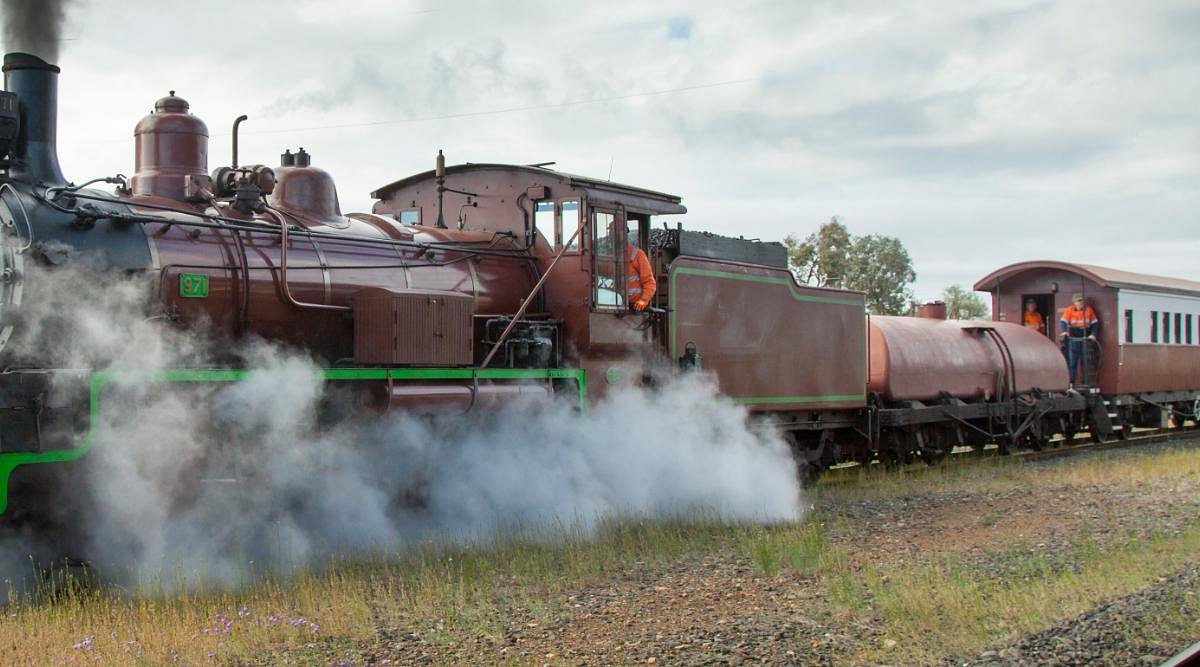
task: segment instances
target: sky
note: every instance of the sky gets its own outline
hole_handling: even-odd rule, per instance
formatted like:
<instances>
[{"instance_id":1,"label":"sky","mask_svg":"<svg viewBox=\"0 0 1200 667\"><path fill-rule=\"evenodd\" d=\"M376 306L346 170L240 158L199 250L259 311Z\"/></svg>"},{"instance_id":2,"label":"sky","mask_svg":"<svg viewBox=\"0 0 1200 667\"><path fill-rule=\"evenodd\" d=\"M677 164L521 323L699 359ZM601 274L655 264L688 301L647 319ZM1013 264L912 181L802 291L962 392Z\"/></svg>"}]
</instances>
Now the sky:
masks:
<instances>
[{"instance_id":1,"label":"sky","mask_svg":"<svg viewBox=\"0 0 1200 667\"><path fill-rule=\"evenodd\" d=\"M211 128L210 168L230 162L230 124L244 112L240 161L275 165L282 150L303 146L337 181L343 212L369 210L371 189L431 167L440 148L450 162L555 163L559 169L682 195L685 227L766 240L808 235L835 214L856 234L895 235L907 246L916 270L915 296L932 300L950 283L968 286L997 267L1023 260L1055 258L1200 281L1200 2L979 0L971 2L707 2L662 0L652 3L414 1L388 0L202 3L78 0L68 6L61 53L59 152L65 175L76 182L117 172L133 173L133 125L169 90L175 90Z\"/></svg>"}]
</instances>

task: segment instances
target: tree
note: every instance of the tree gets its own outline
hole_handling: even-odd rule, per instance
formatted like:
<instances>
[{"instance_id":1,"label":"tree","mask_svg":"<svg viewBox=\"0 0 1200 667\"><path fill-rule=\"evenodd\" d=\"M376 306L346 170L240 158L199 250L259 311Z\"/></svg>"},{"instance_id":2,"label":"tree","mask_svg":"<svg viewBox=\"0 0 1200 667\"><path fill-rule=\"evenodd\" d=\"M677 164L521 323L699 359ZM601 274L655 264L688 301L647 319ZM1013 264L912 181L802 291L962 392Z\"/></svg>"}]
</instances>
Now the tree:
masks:
<instances>
[{"instance_id":1,"label":"tree","mask_svg":"<svg viewBox=\"0 0 1200 667\"><path fill-rule=\"evenodd\" d=\"M838 217L834 217L817 231L801 241L790 235L784 241L794 273L800 282L815 286L841 287L865 292L868 310L875 314L897 315L904 312L912 295L909 286L916 276L910 257L899 239L878 234L858 237L853 236Z\"/></svg>"},{"instance_id":2,"label":"tree","mask_svg":"<svg viewBox=\"0 0 1200 667\"><path fill-rule=\"evenodd\" d=\"M789 234L784 240L792 270L800 283L816 286L840 287L847 272L848 257L853 240L848 230L836 215L802 242Z\"/></svg>"},{"instance_id":3,"label":"tree","mask_svg":"<svg viewBox=\"0 0 1200 667\"><path fill-rule=\"evenodd\" d=\"M952 285L945 288L942 292L942 298L946 306L947 315L948 319L987 319L991 311L983 298L959 285Z\"/></svg>"}]
</instances>

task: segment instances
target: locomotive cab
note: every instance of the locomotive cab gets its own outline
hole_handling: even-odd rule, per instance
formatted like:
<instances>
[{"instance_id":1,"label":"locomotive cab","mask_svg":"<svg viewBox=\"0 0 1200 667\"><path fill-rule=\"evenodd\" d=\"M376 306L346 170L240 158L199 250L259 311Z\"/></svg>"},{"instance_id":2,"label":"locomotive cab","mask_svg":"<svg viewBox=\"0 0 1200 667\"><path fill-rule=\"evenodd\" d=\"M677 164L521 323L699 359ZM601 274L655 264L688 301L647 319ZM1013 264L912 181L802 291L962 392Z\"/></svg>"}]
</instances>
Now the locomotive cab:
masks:
<instances>
[{"instance_id":1,"label":"locomotive cab","mask_svg":"<svg viewBox=\"0 0 1200 667\"><path fill-rule=\"evenodd\" d=\"M664 285L666 266L659 247L652 239L651 226L656 217L687 213L679 197L647 189L560 172L542 165L460 164L420 173L384 186L371 194L378 199L372 212L399 222L443 220L448 227L514 237L531 254L535 278L546 277L538 290L529 292L530 304L525 319L535 323L552 319L561 322L562 348L566 362L586 369L591 376L611 380L642 377L651 371L656 349L665 349L665 323L660 312L633 313L629 309L627 241L645 251L659 282L659 293L649 305L659 311L665 306Z\"/></svg>"}]
</instances>

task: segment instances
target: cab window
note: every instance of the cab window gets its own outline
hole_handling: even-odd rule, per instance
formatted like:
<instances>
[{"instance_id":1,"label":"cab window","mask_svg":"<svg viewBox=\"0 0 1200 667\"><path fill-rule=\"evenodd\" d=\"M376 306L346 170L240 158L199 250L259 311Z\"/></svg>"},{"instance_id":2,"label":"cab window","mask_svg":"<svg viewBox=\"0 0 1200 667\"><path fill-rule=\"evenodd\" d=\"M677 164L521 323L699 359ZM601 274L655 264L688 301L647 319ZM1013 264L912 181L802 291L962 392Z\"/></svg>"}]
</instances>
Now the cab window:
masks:
<instances>
[{"instance_id":1,"label":"cab window","mask_svg":"<svg viewBox=\"0 0 1200 667\"><path fill-rule=\"evenodd\" d=\"M623 273L620 265L621 259L620 230L613 213L602 211L592 211L591 230L593 266L593 305L601 309L624 309L624 294Z\"/></svg>"},{"instance_id":2,"label":"cab window","mask_svg":"<svg viewBox=\"0 0 1200 667\"><path fill-rule=\"evenodd\" d=\"M555 202L551 201L536 201L534 207L534 226L535 232L550 241L549 235L555 228L554 224L555 220Z\"/></svg>"},{"instance_id":3,"label":"cab window","mask_svg":"<svg viewBox=\"0 0 1200 667\"><path fill-rule=\"evenodd\" d=\"M419 209L409 209L407 210L402 210L399 215L399 222L403 225L420 225L420 213Z\"/></svg>"},{"instance_id":4,"label":"cab window","mask_svg":"<svg viewBox=\"0 0 1200 667\"><path fill-rule=\"evenodd\" d=\"M575 234L580 222L579 201L562 201L561 206L561 214L559 220L559 226L556 231L555 238L555 247L562 247L564 242L571 241L567 248L567 252L577 252L580 247L580 236L584 235L581 229L579 235Z\"/></svg>"}]
</instances>

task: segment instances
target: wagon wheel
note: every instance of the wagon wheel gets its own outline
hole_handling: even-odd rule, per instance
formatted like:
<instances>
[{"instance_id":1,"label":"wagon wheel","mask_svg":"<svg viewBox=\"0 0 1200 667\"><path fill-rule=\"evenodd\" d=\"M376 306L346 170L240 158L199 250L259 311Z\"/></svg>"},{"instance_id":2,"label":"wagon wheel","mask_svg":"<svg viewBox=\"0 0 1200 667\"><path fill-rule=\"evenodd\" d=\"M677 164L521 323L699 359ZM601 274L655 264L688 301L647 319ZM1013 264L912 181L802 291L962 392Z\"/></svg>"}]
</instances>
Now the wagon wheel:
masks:
<instances>
[{"instance_id":1,"label":"wagon wheel","mask_svg":"<svg viewBox=\"0 0 1200 667\"><path fill-rule=\"evenodd\" d=\"M929 427L923 434L923 445L920 451L920 457L927 465L931 466L935 465L943 459L951 448L948 444L951 440L948 433L937 427Z\"/></svg>"},{"instance_id":2,"label":"wagon wheel","mask_svg":"<svg viewBox=\"0 0 1200 667\"><path fill-rule=\"evenodd\" d=\"M1021 447L1024 436L1020 435L1015 435L1011 433L1005 433L996 439L996 443L999 454L1003 456L1011 455L1015 451Z\"/></svg>"},{"instance_id":3,"label":"wagon wheel","mask_svg":"<svg viewBox=\"0 0 1200 667\"><path fill-rule=\"evenodd\" d=\"M1070 423L1063 429L1063 446L1069 445L1073 442L1078 433L1078 427L1072 423Z\"/></svg>"},{"instance_id":4,"label":"wagon wheel","mask_svg":"<svg viewBox=\"0 0 1200 667\"><path fill-rule=\"evenodd\" d=\"M824 438L818 438L815 442L810 439L800 438L795 431L790 431L785 434L785 438L789 443L798 479L803 487L811 486L817 480L824 469L822 462L826 444Z\"/></svg>"},{"instance_id":5,"label":"wagon wheel","mask_svg":"<svg viewBox=\"0 0 1200 667\"><path fill-rule=\"evenodd\" d=\"M1041 420L1035 420L1030 423L1029 427L1024 436L1024 444L1031 449L1035 451L1041 451L1049 441L1048 436L1044 435L1045 429Z\"/></svg>"},{"instance_id":6,"label":"wagon wheel","mask_svg":"<svg viewBox=\"0 0 1200 667\"><path fill-rule=\"evenodd\" d=\"M1119 424L1120 428L1116 433L1119 440L1127 440L1131 435L1131 421L1129 413L1124 409L1118 410L1117 424Z\"/></svg>"},{"instance_id":7,"label":"wagon wheel","mask_svg":"<svg viewBox=\"0 0 1200 667\"><path fill-rule=\"evenodd\" d=\"M796 464L797 477L803 489L811 486L816 483L823 471L822 467L819 463L815 462L804 461L797 459Z\"/></svg>"},{"instance_id":8,"label":"wagon wheel","mask_svg":"<svg viewBox=\"0 0 1200 667\"><path fill-rule=\"evenodd\" d=\"M1188 416L1184 411L1179 409L1174 405L1169 405L1171 422L1175 428L1183 428L1188 417Z\"/></svg>"}]
</instances>

